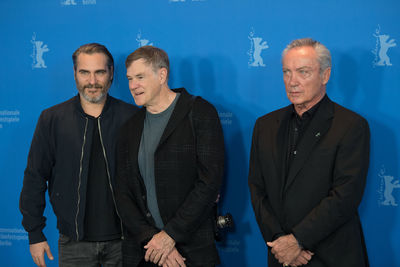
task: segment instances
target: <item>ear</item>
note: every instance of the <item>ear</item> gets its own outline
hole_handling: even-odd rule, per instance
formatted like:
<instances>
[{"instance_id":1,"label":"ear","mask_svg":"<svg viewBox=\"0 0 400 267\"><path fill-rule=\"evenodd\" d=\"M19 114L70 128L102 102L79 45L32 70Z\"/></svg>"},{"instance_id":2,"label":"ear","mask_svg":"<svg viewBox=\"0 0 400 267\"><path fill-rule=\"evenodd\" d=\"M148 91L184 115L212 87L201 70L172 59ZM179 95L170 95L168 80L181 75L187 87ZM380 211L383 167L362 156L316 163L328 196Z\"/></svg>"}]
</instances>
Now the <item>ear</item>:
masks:
<instances>
[{"instance_id":1,"label":"ear","mask_svg":"<svg viewBox=\"0 0 400 267\"><path fill-rule=\"evenodd\" d=\"M167 78L168 72L166 68L161 68L160 70L159 68L158 74L160 82L160 84L168 83L167 82Z\"/></svg>"},{"instance_id":2,"label":"ear","mask_svg":"<svg viewBox=\"0 0 400 267\"><path fill-rule=\"evenodd\" d=\"M113 80L114 70L113 66L111 66L110 69L110 73L111 75L110 80Z\"/></svg>"},{"instance_id":3,"label":"ear","mask_svg":"<svg viewBox=\"0 0 400 267\"><path fill-rule=\"evenodd\" d=\"M331 72L331 68L330 67L326 69L325 69L323 73L322 74L322 81L323 85L326 85L328 83L330 76Z\"/></svg>"}]
</instances>

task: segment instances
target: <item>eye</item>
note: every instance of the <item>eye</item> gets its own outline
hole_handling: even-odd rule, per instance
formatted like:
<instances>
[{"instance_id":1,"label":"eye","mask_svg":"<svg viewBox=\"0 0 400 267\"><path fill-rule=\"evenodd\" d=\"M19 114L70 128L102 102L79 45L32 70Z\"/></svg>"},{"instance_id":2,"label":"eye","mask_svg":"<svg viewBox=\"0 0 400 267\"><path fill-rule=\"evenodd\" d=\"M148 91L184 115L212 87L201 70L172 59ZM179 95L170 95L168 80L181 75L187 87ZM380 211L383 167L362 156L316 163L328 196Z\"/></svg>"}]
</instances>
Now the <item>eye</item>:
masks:
<instances>
[{"instance_id":1,"label":"eye","mask_svg":"<svg viewBox=\"0 0 400 267\"><path fill-rule=\"evenodd\" d=\"M104 70L98 70L100 71L96 71L97 76L98 75L102 75L101 76L106 74L106 71Z\"/></svg>"},{"instance_id":2,"label":"eye","mask_svg":"<svg viewBox=\"0 0 400 267\"><path fill-rule=\"evenodd\" d=\"M288 70L283 70L283 74L284 78L287 78L291 76L291 72Z\"/></svg>"},{"instance_id":3,"label":"eye","mask_svg":"<svg viewBox=\"0 0 400 267\"><path fill-rule=\"evenodd\" d=\"M82 76L86 76L90 73L89 72L84 70L80 70L79 72Z\"/></svg>"},{"instance_id":4,"label":"eye","mask_svg":"<svg viewBox=\"0 0 400 267\"><path fill-rule=\"evenodd\" d=\"M311 70L307 69L300 69L299 71L300 75L304 76L302 77L307 77L311 75Z\"/></svg>"}]
</instances>

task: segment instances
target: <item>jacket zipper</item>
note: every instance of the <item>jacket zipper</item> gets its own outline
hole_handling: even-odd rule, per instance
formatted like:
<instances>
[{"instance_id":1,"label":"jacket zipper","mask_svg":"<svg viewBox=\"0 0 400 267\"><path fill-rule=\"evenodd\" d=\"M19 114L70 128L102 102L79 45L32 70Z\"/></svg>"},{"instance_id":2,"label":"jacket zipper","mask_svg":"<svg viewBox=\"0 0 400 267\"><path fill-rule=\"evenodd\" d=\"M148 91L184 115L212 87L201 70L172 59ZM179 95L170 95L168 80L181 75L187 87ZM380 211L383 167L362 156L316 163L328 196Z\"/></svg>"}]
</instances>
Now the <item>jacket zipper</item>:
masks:
<instances>
[{"instance_id":1,"label":"jacket zipper","mask_svg":"<svg viewBox=\"0 0 400 267\"><path fill-rule=\"evenodd\" d=\"M80 165L79 172L78 191L77 190L78 195L77 206L77 210L75 218L76 234L76 239L78 242L79 238L78 221L78 216L80 208L79 209L80 203L80 192L82 173L82 167L83 163L84 149L86 141L86 136L88 124L88 118L84 118L86 119L85 129L84 134L82 147L81 152Z\"/></svg>"},{"instance_id":2,"label":"jacket zipper","mask_svg":"<svg viewBox=\"0 0 400 267\"><path fill-rule=\"evenodd\" d=\"M109 184L111 191L112 196L116 212L120 220L121 234L121 238L124 239L123 226L121 217L118 211L114 194L114 191L112 186L111 179L108 162L104 145L102 136L101 125L100 121L101 117L99 117L97 121L98 122L98 126L99 134L103 152L104 157L106 164L106 168L108 179Z\"/></svg>"}]
</instances>

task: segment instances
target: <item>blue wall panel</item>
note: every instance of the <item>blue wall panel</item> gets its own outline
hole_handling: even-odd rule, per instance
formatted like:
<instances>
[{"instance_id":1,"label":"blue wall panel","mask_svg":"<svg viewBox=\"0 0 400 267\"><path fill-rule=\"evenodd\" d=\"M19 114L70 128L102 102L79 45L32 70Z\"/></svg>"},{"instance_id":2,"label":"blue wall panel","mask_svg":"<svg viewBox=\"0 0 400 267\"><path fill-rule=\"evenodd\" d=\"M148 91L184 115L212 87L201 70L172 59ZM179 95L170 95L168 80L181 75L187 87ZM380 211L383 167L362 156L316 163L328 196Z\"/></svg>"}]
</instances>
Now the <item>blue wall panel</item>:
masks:
<instances>
[{"instance_id":1,"label":"blue wall panel","mask_svg":"<svg viewBox=\"0 0 400 267\"><path fill-rule=\"evenodd\" d=\"M222 191L221 212L232 212L237 226L219 246L223 266L266 266L266 249L252 211L247 184L248 163L252 128L257 117L288 104L285 94L281 73L280 54L287 43L296 38L311 37L320 41L331 50L333 61L332 75L328 87L328 95L337 102L361 114L369 121L371 129L371 161L366 189L360 209L371 266L400 266L400 207L400 163L400 115L398 102L400 98L400 21L399 17L400 3L394 0L317 1L227 0L153 0L139 1L117 0L45 0L39 1L17 0L1 0L0 5L0 50L2 62L0 66L0 201L1 205L0 236L0 261L2 266L33 266L28 247L27 234L22 230L18 203L27 155L36 122L41 111L76 94L71 57L74 50L84 43L98 42L106 45L114 56L116 67L115 79L110 94L132 103L125 74L124 60L128 54L143 44L153 44L167 50L171 63L170 88L185 86L190 92L202 96L216 106L223 125L227 154L225 183ZM58 235L52 210L49 204L46 209L48 219L46 233L53 252L56 257ZM57 259L47 266L57 266Z\"/></svg>"}]
</instances>

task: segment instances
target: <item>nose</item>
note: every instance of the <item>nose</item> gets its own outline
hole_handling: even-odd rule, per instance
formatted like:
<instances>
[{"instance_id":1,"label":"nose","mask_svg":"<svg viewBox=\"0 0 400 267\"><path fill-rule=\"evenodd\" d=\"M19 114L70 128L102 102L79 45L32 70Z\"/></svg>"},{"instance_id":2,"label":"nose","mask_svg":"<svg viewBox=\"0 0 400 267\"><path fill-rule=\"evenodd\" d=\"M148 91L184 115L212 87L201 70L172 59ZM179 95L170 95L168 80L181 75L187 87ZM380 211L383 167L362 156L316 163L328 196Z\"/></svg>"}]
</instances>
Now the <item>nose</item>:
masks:
<instances>
[{"instance_id":1,"label":"nose","mask_svg":"<svg viewBox=\"0 0 400 267\"><path fill-rule=\"evenodd\" d=\"M299 83L298 78L296 73L292 73L288 79L289 79L288 84L292 87L294 87L298 85Z\"/></svg>"},{"instance_id":2,"label":"nose","mask_svg":"<svg viewBox=\"0 0 400 267\"><path fill-rule=\"evenodd\" d=\"M129 81L129 86L130 90L136 90L134 89L138 88L138 82L137 82L133 79Z\"/></svg>"},{"instance_id":3,"label":"nose","mask_svg":"<svg viewBox=\"0 0 400 267\"><path fill-rule=\"evenodd\" d=\"M89 83L91 84L95 84L96 82L96 78L95 74L90 74L89 79Z\"/></svg>"}]
</instances>

